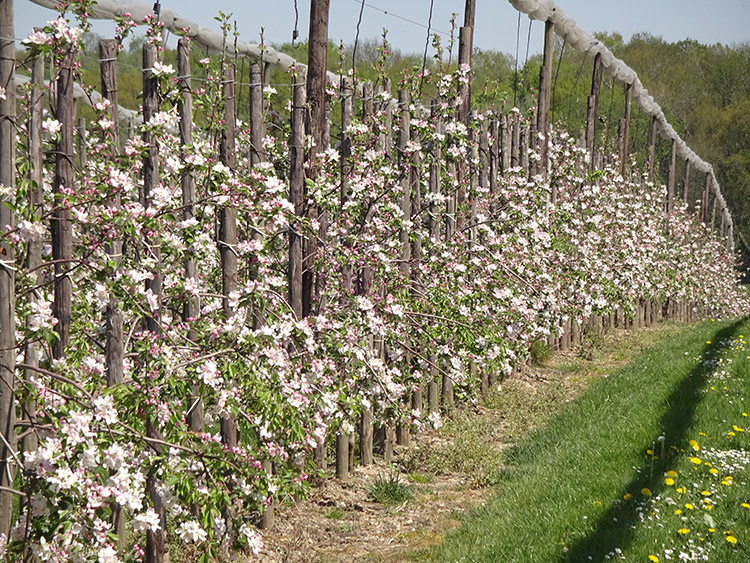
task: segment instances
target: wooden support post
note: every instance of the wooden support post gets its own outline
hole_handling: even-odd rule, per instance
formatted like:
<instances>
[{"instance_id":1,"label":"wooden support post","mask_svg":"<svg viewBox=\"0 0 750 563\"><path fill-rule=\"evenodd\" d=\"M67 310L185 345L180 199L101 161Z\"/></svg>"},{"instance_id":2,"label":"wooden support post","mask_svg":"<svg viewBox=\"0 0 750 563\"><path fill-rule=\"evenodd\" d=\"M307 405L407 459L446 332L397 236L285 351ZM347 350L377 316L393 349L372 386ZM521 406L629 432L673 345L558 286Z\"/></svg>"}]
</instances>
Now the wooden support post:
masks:
<instances>
[{"instance_id":1,"label":"wooden support post","mask_svg":"<svg viewBox=\"0 0 750 563\"><path fill-rule=\"evenodd\" d=\"M702 194L700 216L701 221L704 223L708 223L708 215L709 199L711 183L711 175L710 171L706 173L704 187Z\"/></svg>"},{"instance_id":2,"label":"wooden support post","mask_svg":"<svg viewBox=\"0 0 750 563\"><path fill-rule=\"evenodd\" d=\"M398 100L400 111L400 125L398 135L398 167L400 175L400 184L402 189L401 204L401 212L404 221L410 224L412 212L412 196L411 157L405 153L410 139L410 127L411 115L409 107L411 100L408 90L400 89L398 95ZM411 234L411 228L403 225L400 232L401 252L401 259L399 263L399 268L404 283L409 285L411 278L411 269L412 247L410 238ZM399 423L397 427L397 444L402 445L408 445L409 439L409 423L404 424ZM406 354L405 365L411 365L411 354ZM407 398L408 403L411 398Z\"/></svg>"},{"instance_id":3,"label":"wooden support post","mask_svg":"<svg viewBox=\"0 0 750 563\"><path fill-rule=\"evenodd\" d=\"M373 436L374 432L373 421L373 408L371 404L363 408L363 409L360 421L360 445L361 463L363 466L367 466L373 463L374 459L373 454Z\"/></svg>"},{"instance_id":4,"label":"wooden support post","mask_svg":"<svg viewBox=\"0 0 750 563\"><path fill-rule=\"evenodd\" d=\"M500 121L500 149L501 153L500 168L500 173L505 176L511 165L512 144L511 140L513 128L512 122L509 124L508 115L502 115Z\"/></svg>"},{"instance_id":5,"label":"wooden support post","mask_svg":"<svg viewBox=\"0 0 750 563\"><path fill-rule=\"evenodd\" d=\"M14 494L10 492L14 485L15 465L11 454L16 451L17 435L15 430L16 410L14 391L15 385L16 354L15 307L16 300L15 287L15 249L9 237L0 237L0 335L0 432L3 438L0 448L0 494L0 533L8 537L12 523ZM5 89L5 96L0 99L0 184L12 190L16 185L15 151L17 143L16 128L16 112L14 4L13 0L2 0L0 4L0 83ZM0 233L15 228L15 215L5 195L0 194Z\"/></svg>"},{"instance_id":6,"label":"wooden support post","mask_svg":"<svg viewBox=\"0 0 750 563\"><path fill-rule=\"evenodd\" d=\"M571 320L571 344L575 346L576 345L580 344L581 334L581 328L576 318Z\"/></svg>"},{"instance_id":7,"label":"wooden support post","mask_svg":"<svg viewBox=\"0 0 750 563\"><path fill-rule=\"evenodd\" d=\"M676 174L676 139L671 139L671 154L668 172L666 209L667 213L671 213L674 208L675 178Z\"/></svg>"},{"instance_id":8,"label":"wooden support post","mask_svg":"<svg viewBox=\"0 0 750 563\"><path fill-rule=\"evenodd\" d=\"M543 62L540 69L538 105L537 114L537 130L541 135L541 144L539 154L540 158L533 172L547 177L550 127L550 101L553 51L554 43L554 24L548 19L545 23ZM556 187L552 185L551 201L554 202L556 198ZM536 144L536 140L532 138L532 149Z\"/></svg>"},{"instance_id":9,"label":"wooden support post","mask_svg":"<svg viewBox=\"0 0 750 563\"><path fill-rule=\"evenodd\" d=\"M473 40L473 31L475 23L475 6L476 0L466 0L465 4L464 25L459 28L459 67L463 68L465 64L469 68L468 81L462 81L459 86L458 101L458 118L461 123L468 124L469 115L471 110L471 91L470 87L472 75L471 68L472 62Z\"/></svg>"},{"instance_id":10,"label":"wooden support post","mask_svg":"<svg viewBox=\"0 0 750 563\"><path fill-rule=\"evenodd\" d=\"M308 63L306 79L307 88L306 92L307 98L306 133L312 138L308 158L312 159L322 150L326 127L325 118L325 104L326 94L325 89L327 78L326 71L328 48L328 28L330 0L311 0L308 51ZM313 236L303 237L302 303L303 316L311 315L316 285L316 274L313 267L313 263L317 249L317 239ZM308 201L304 212L307 219L318 220L317 201ZM314 178L319 171L314 166L307 169L307 178ZM303 193L306 200L306 187L303 185Z\"/></svg>"},{"instance_id":11,"label":"wooden support post","mask_svg":"<svg viewBox=\"0 0 750 563\"><path fill-rule=\"evenodd\" d=\"M192 146L193 140L191 71L189 39L181 38L178 42L177 48L178 60L178 86L182 96L178 104L178 111L180 119L181 161L187 162L187 147ZM186 418L188 425L193 432L202 432L204 424L203 415L203 405L199 393L201 382L197 380L192 383L190 394L188 398L189 412ZM186 169L181 181L183 207L182 212L183 221L188 222L195 218L195 180L191 169ZM197 318L199 311L198 297L188 296L183 305L182 317L184 322L189 324L188 339L192 341L197 337L196 333L192 326L192 320ZM197 280L197 268L192 244L188 244L183 265L183 269L186 280Z\"/></svg>"},{"instance_id":12,"label":"wooden support post","mask_svg":"<svg viewBox=\"0 0 750 563\"><path fill-rule=\"evenodd\" d=\"M86 119L82 118L78 118L77 122L76 133L78 145L78 157L79 167L83 168L87 161L87 143L86 139L87 135L86 124Z\"/></svg>"},{"instance_id":13,"label":"wooden support post","mask_svg":"<svg viewBox=\"0 0 750 563\"><path fill-rule=\"evenodd\" d=\"M259 62L253 62L250 66L250 132L251 140L250 153L251 165L255 166L266 159L263 143L266 134L264 121L263 86L262 80L263 76L261 66Z\"/></svg>"},{"instance_id":14,"label":"wooden support post","mask_svg":"<svg viewBox=\"0 0 750 563\"><path fill-rule=\"evenodd\" d=\"M689 191L691 168L691 162L689 158L686 158L684 162L684 170L683 183L682 198L685 203L689 205L689 201L688 199L689 195Z\"/></svg>"},{"instance_id":15,"label":"wooden support post","mask_svg":"<svg viewBox=\"0 0 750 563\"><path fill-rule=\"evenodd\" d=\"M490 180L492 172L491 167L490 140L489 125L485 119L481 124L480 129L479 143L478 147L479 165L478 185L481 193L487 193L491 192L490 187Z\"/></svg>"},{"instance_id":16,"label":"wooden support post","mask_svg":"<svg viewBox=\"0 0 750 563\"><path fill-rule=\"evenodd\" d=\"M169 559L167 541L167 530L166 509L162 499L157 490L157 476L151 472L147 477L146 487L161 525L157 531L147 530L146 559L148 563L163 563ZM150 291L155 296L157 304L150 312L146 319L148 330L156 335L161 331L162 284L159 263L161 258L159 237L144 232L143 238L145 250L156 264L152 279L146 281L146 292ZM157 59L156 45L145 44L142 51L143 81L143 121L147 124L160 109L159 82L152 70ZM142 197L144 209L148 210L151 206L152 194L159 182L159 152L156 140L150 131L144 129L143 140L147 150L143 159L143 188ZM152 419L147 418L147 436L160 440L160 434ZM158 446L159 452L162 446Z\"/></svg>"},{"instance_id":17,"label":"wooden support post","mask_svg":"<svg viewBox=\"0 0 750 563\"><path fill-rule=\"evenodd\" d=\"M111 39L100 39L99 46L101 95L110 102L108 109L112 123L110 140L112 157L116 157L119 152L119 121L117 75L117 62L118 46L116 41ZM110 292L105 312L106 331L105 342L105 360L107 384L110 387L123 382L124 357L123 322L118 300ZM114 284L119 272L122 255L122 241L119 234L107 241L106 250L112 265L107 271L110 284ZM111 520L118 539L118 547L125 547L127 533L125 512L120 505L114 502L110 504L112 512ZM121 201L120 193L115 193L110 198L109 205L116 209L120 209Z\"/></svg>"},{"instance_id":18,"label":"wooden support post","mask_svg":"<svg viewBox=\"0 0 750 563\"><path fill-rule=\"evenodd\" d=\"M456 200L457 198L455 192L446 194L445 240L448 241L452 239L455 233L457 222L456 218L457 210ZM446 166L447 172L447 176L451 182L455 182L457 175L456 164L450 160Z\"/></svg>"},{"instance_id":19,"label":"wooden support post","mask_svg":"<svg viewBox=\"0 0 750 563\"><path fill-rule=\"evenodd\" d=\"M349 477L349 434L342 428L340 428L336 436L336 477L342 480L347 480Z\"/></svg>"},{"instance_id":20,"label":"wooden support post","mask_svg":"<svg viewBox=\"0 0 750 563\"><path fill-rule=\"evenodd\" d=\"M401 125L399 129L398 144L398 162L400 177L400 184L403 191L401 199L401 210L404 221L411 221L411 202L410 159L406 154L407 145L410 139L410 96L408 91L401 89L398 95L399 106L401 110ZM401 260L399 264L399 269L403 277L408 280L410 276L411 247L410 238L410 230L403 226L400 231L401 251Z\"/></svg>"},{"instance_id":21,"label":"wooden support post","mask_svg":"<svg viewBox=\"0 0 750 563\"><path fill-rule=\"evenodd\" d=\"M52 214L52 255L55 262L55 273L53 315L58 321L55 327L58 339L53 346L53 354L55 358L62 358L70 341L72 285L69 273L71 269L73 239L70 208L66 203L67 193L75 191L74 176L75 102L73 97L75 53L70 50L64 57L59 71L57 85L57 109L56 118L61 124L60 139L57 145L55 161L55 174L53 190L55 201L55 207Z\"/></svg>"},{"instance_id":22,"label":"wooden support post","mask_svg":"<svg viewBox=\"0 0 750 563\"><path fill-rule=\"evenodd\" d=\"M435 412L439 412L438 377L438 368L437 364L438 360L437 355L433 353L429 356L430 372L429 370L430 376L428 386L428 405L431 413Z\"/></svg>"},{"instance_id":23,"label":"wooden support post","mask_svg":"<svg viewBox=\"0 0 750 563\"><path fill-rule=\"evenodd\" d=\"M524 171L529 172L529 140L531 136L529 126L522 126L520 132L519 155L519 164Z\"/></svg>"},{"instance_id":24,"label":"wooden support post","mask_svg":"<svg viewBox=\"0 0 750 563\"><path fill-rule=\"evenodd\" d=\"M521 131L520 114L517 113L512 116L512 132L510 160L510 166L513 168L520 166L520 159Z\"/></svg>"},{"instance_id":25,"label":"wooden support post","mask_svg":"<svg viewBox=\"0 0 750 563\"><path fill-rule=\"evenodd\" d=\"M441 181L440 175L441 171L442 148L439 143L434 143L432 150L432 154L433 158L430 163L429 174L429 189L432 196L429 211L428 226L431 239L437 242L440 238L440 228L442 220L440 208L437 202L440 193ZM432 113L435 129L438 134L442 134L442 120L439 116L439 99L432 100Z\"/></svg>"},{"instance_id":26,"label":"wooden support post","mask_svg":"<svg viewBox=\"0 0 750 563\"><path fill-rule=\"evenodd\" d=\"M219 209L219 230L218 243L220 255L222 274L222 302L224 314L228 318L234 316L235 312L232 302L232 295L238 290L238 264L236 247L238 242L237 225L237 210L230 201ZM224 127L222 128L220 146L220 157L223 164L234 174L236 167L236 102L235 67L233 63L225 64L223 72ZM231 415L225 415L220 421L222 440L231 451L238 446L239 436L239 429L236 419Z\"/></svg>"},{"instance_id":27,"label":"wooden support post","mask_svg":"<svg viewBox=\"0 0 750 563\"><path fill-rule=\"evenodd\" d=\"M32 61L32 89L30 93L30 107L28 129L30 169L29 177L31 184L29 191L29 207L36 217L43 217L43 153L42 146L43 130L42 125L43 115L44 73L44 55L40 54ZM31 379L37 376L35 369L39 367L42 350L39 342L31 340L24 347L24 363L30 367L24 370L24 380L28 386L34 385ZM28 240L27 245L27 255L26 266L35 282L39 279L38 272L43 262L42 249L42 240ZM30 452L37 449L38 441L36 431L27 432L23 440L23 452ZM24 406L24 414L32 421L36 421L36 402L30 398ZM35 292L29 292L28 299L31 305L38 303L38 298ZM27 319L27 328L32 321L31 315ZM4 381L0 374L0 383ZM1 208L5 206L0 202Z\"/></svg>"},{"instance_id":28,"label":"wooden support post","mask_svg":"<svg viewBox=\"0 0 750 563\"><path fill-rule=\"evenodd\" d=\"M119 124L117 74L117 60L118 46L115 40L103 39L99 41L100 72L102 96L111 102L108 109L113 123L111 130L111 140L113 157L119 153L120 140L119 135ZM122 317L117 300L110 294L105 314L106 320L106 343L105 348L107 381L108 387L123 381L123 363L124 359ZM107 251L114 265L114 270L109 273L112 277L116 276L122 253L122 241L118 235L108 242ZM114 194L109 203L116 208L120 207L120 194Z\"/></svg>"},{"instance_id":29,"label":"wooden support post","mask_svg":"<svg viewBox=\"0 0 750 563\"><path fill-rule=\"evenodd\" d=\"M602 71L602 66L601 53L596 53L594 60L591 93L588 99L587 112L587 121L585 138L586 148L590 156L592 170L596 169L596 128L599 95L601 83Z\"/></svg>"},{"instance_id":30,"label":"wooden support post","mask_svg":"<svg viewBox=\"0 0 750 563\"><path fill-rule=\"evenodd\" d=\"M619 148L619 171L621 176L625 177L627 163L629 156L629 130L631 118L632 84L625 84L625 106L624 115L620 123L620 131L621 129Z\"/></svg>"},{"instance_id":31,"label":"wooden support post","mask_svg":"<svg viewBox=\"0 0 750 563\"><path fill-rule=\"evenodd\" d=\"M501 165L500 160L499 142L500 138L500 124L497 118L492 118L489 127L489 185L488 187L491 197L497 193L497 183L500 172Z\"/></svg>"},{"instance_id":32,"label":"wooden support post","mask_svg":"<svg viewBox=\"0 0 750 563\"><path fill-rule=\"evenodd\" d=\"M221 207L219 223L219 248L221 260L222 276L222 303L225 316L230 318L234 314L230 294L236 291L238 286L238 266L236 246L238 241L237 228L237 209L230 203ZM227 64L224 69L223 91L224 105L224 126L221 133L220 152L221 161L232 173L236 167L236 149L235 145L236 113L235 80L235 69L234 64Z\"/></svg>"},{"instance_id":33,"label":"wooden support post","mask_svg":"<svg viewBox=\"0 0 750 563\"><path fill-rule=\"evenodd\" d=\"M655 116L652 115L649 132L649 144L648 155L647 170L649 181L654 181L655 155L655 148L657 136L657 120Z\"/></svg>"},{"instance_id":34,"label":"wooden support post","mask_svg":"<svg viewBox=\"0 0 750 563\"><path fill-rule=\"evenodd\" d=\"M306 102L306 91L304 81L304 68L298 68L292 76L293 85L293 104L291 118L290 170L289 201L293 205L296 217L302 218L304 210L304 183L305 137L304 114ZM288 281L289 303L296 317L301 319L303 315L302 280L302 247L303 235L301 231L302 226L300 222L296 222L290 225L289 234L289 252Z\"/></svg>"}]
</instances>

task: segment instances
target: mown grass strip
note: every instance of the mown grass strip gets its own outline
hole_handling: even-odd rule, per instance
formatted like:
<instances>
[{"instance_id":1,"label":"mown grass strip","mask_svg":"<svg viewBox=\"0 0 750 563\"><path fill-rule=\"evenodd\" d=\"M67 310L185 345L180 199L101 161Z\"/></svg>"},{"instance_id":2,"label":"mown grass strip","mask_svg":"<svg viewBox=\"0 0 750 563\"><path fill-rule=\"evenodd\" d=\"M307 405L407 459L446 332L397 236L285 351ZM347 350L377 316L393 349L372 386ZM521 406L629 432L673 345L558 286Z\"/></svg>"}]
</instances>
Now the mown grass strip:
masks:
<instances>
[{"instance_id":1,"label":"mown grass strip","mask_svg":"<svg viewBox=\"0 0 750 563\"><path fill-rule=\"evenodd\" d=\"M548 424L505 453L505 467L495 500L471 517L439 547L423 557L447 561L480 561L569 562L616 560L640 561L705 560L727 563L750 561L750 432L748 391L750 384L750 350L743 335L750 334L748 322L704 322L644 352L632 363L595 383L568 405Z\"/></svg>"}]
</instances>

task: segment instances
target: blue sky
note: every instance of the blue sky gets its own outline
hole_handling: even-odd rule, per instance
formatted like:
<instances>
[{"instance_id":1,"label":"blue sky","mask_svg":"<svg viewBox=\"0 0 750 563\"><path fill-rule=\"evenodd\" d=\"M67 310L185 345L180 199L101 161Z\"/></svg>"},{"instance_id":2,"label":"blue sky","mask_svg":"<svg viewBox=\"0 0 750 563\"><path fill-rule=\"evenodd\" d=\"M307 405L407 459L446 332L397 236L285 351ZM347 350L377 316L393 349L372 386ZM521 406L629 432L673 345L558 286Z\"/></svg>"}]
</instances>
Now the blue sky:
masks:
<instances>
[{"instance_id":1,"label":"blue sky","mask_svg":"<svg viewBox=\"0 0 750 563\"><path fill-rule=\"evenodd\" d=\"M674 41L690 38L707 44L720 43L750 42L750 0L558 0L557 4L584 29L590 32L600 31L619 32L627 39L636 32L644 31ZM219 29L213 18L220 11L234 14L242 40L257 41L261 25L265 28L266 41L272 43L290 42L295 20L294 0L212 0L161 0L162 6L204 26ZM360 38L378 38L383 27L387 28L389 40L394 48L406 52L423 52L431 0L366 0L360 30ZM492 49L514 54L516 49L518 13L507 0L476 0L477 19L475 30L475 46L487 50ZM354 42L361 0L331 0L329 36L334 41ZM35 26L55 17L54 12L36 5L29 0L15 0L16 22L16 37L23 37ZM459 25L463 20L464 0L434 0L432 23L433 32L449 32L451 13L457 12ZM300 39L304 40L308 30L309 0L298 0ZM532 54L541 50L541 24L534 21L530 45ZM525 55L529 18L521 15L521 58ZM113 24L99 23L93 30L106 37L113 35ZM146 0L151 6L154 0Z\"/></svg>"}]
</instances>

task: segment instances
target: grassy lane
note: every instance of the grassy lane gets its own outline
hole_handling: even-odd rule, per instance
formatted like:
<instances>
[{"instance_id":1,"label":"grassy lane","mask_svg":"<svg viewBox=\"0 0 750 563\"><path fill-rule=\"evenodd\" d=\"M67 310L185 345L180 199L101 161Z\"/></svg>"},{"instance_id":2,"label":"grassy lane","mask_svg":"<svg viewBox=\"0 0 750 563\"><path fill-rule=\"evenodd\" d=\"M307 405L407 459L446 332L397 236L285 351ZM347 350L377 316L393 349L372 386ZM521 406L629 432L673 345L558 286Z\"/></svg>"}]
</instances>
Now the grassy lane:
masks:
<instances>
[{"instance_id":1,"label":"grassy lane","mask_svg":"<svg viewBox=\"0 0 750 563\"><path fill-rule=\"evenodd\" d=\"M617 560L636 561L712 561L726 563L750 561L750 369L749 323L708 322L684 331L646 351L626 367L594 383L574 401L565 406L552 421L506 452L496 498L471 517L437 549L426 555L431 559L450 561L569 562Z\"/></svg>"}]
</instances>

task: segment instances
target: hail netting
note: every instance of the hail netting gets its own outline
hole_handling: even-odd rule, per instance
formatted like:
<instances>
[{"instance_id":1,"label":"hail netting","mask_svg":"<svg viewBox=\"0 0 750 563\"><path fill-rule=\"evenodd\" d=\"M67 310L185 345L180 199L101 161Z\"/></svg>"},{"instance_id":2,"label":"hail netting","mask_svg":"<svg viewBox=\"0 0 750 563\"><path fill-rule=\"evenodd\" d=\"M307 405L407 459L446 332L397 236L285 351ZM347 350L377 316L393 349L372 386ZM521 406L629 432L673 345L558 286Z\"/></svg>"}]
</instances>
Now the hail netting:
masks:
<instances>
[{"instance_id":1,"label":"hail netting","mask_svg":"<svg viewBox=\"0 0 750 563\"><path fill-rule=\"evenodd\" d=\"M213 52L221 52L224 44L224 37L222 33L199 25L184 18L169 9L162 8L159 15L159 19L170 32L180 35L185 34L199 44ZM135 22L139 23L147 16L153 15L153 7L142 2L133 1L99 0L88 11L90 19L98 19L111 20L128 12ZM236 44L238 54L260 60L285 71L293 66L302 67L307 67L291 57L270 47L238 40ZM55 9L58 0L30 0L36 4L51 9ZM329 72L328 77L329 82L338 85L338 76Z\"/></svg>"},{"instance_id":2,"label":"hail netting","mask_svg":"<svg viewBox=\"0 0 750 563\"><path fill-rule=\"evenodd\" d=\"M635 71L616 57L603 43L581 28L551 0L508 0L516 9L525 13L532 19L552 22L556 33L562 37L578 51L593 57L597 54L601 54L601 60L606 73L619 81L631 85L633 98L645 113L655 118L663 137L676 142L676 150L679 155L691 161L694 167L703 172L714 176L712 167L691 150L667 121L663 111L640 81ZM717 189L717 195L724 206L724 201Z\"/></svg>"}]
</instances>

